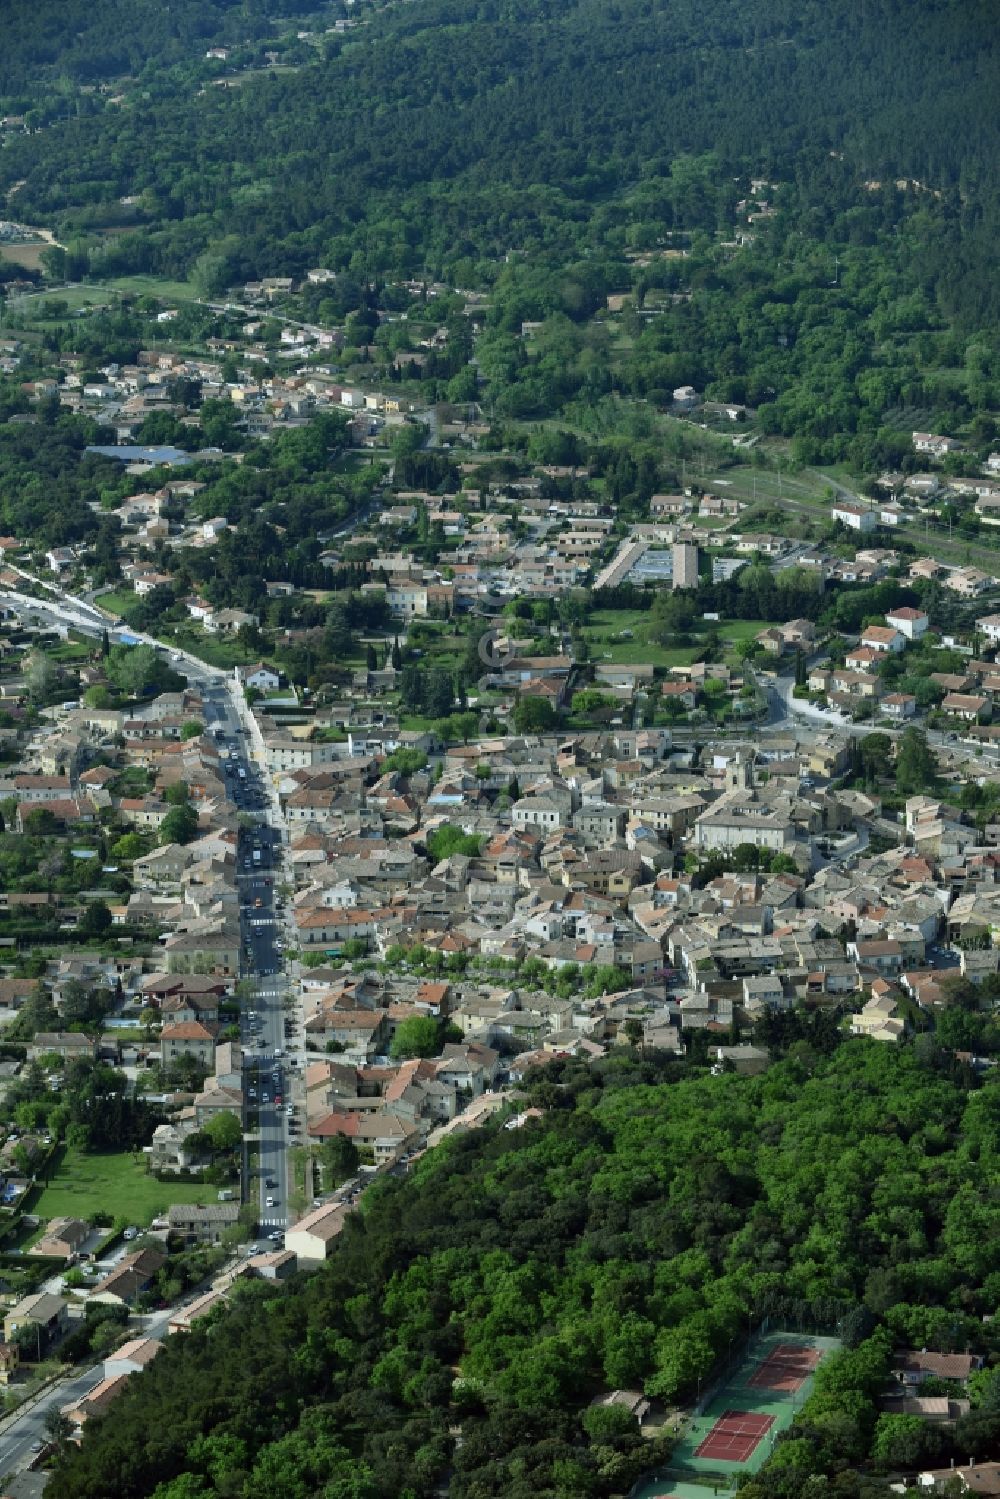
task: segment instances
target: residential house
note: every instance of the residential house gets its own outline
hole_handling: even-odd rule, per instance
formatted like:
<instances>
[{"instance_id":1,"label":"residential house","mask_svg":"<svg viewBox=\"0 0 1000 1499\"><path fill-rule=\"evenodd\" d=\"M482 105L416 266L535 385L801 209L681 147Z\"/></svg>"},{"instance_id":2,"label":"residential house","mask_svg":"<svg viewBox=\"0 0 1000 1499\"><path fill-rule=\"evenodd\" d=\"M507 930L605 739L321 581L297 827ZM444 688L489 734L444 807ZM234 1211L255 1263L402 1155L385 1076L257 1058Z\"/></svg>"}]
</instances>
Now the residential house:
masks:
<instances>
[{"instance_id":1,"label":"residential house","mask_svg":"<svg viewBox=\"0 0 1000 1499\"><path fill-rule=\"evenodd\" d=\"M90 1236L91 1229L89 1224L79 1219L60 1217L49 1221L45 1234L33 1247L34 1254L67 1260L73 1258Z\"/></svg>"},{"instance_id":2,"label":"residential house","mask_svg":"<svg viewBox=\"0 0 1000 1499\"><path fill-rule=\"evenodd\" d=\"M883 698L881 704L881 710L888 717L900 721L904 721L916 715L917 705L916 698L910 694L894 693Z\"/></svg>"},{"instance_id":3,"label":"residential house","mask_svg":"<svg viewBox=\"0 0 1000 1499\"><path fill-rule=\"evenodd\" d=\"M144 1248L126 1256L97 1286L91 1294L90 1300L130 1306L150 1291L159 1272L167 1262L167 1255L151 1248Z\"/></svg>"},{"instance_id":4,"label":"residential house","mask_svg":"<svg viewBox=\"0 0 1000 1499\"><path fill-rule=\"evenodd\" d=\"M237 1201L202 1204L172 1204L168 1210L168 1227L170 1232L183 1238L185 1245L202 1244L219 1244L227 1230L238 1225L240 1206Z\"/></svg>"},{"instance_id":5,"label":"residential house","mask_svg":"<svg viewBox=\"0 0 1000 1499\"><path fill-rule=\"evenodd\" d=\"M889 611L885 616L887 626L910 641L917 641L926 633L930 623L929 616L925 611L907 606Z\"/></svg>"},{"instance_id":6,"label":"residential house","mask_svg":"<svg viewBox=\"0 0 1000 1499\"><path fill-rule=\"evenodd\" d=\"M838 522L851 529L864 533L874 530L878 523L877 513L871 508L853 502L836 501L831 509L831 517L834 522Z\"/></svg>"},{"instance_id":7,"label":"residential house","mask_svg":"<svg viewBox=\"0 0 1000 1499\"><path fill-rule=\"evenodd\" d=\"M310 1212L285 1232L285 1248L296 1255L299 1263L307 1265L325 1262L331 1246L343 1230L349 1210L344 1203L330 1203Z\"/></svg>"},{"instance_id":8,"label":"residential house","mask_svg":"<svg viewBox=\"0 0 1000 1499\"><path fill-rule=\"evenodd\" d=\"M29 1355L34 1351L39 1356L61 1338L68 1329L68 1300L61 1296L46 1292L30 1294L22 1299L4 1316L3 1328L4 1340L8 1344L15 1341L17 1334L27 1328L36 1333L36 1348L32 1350L30 1340L27 1345Z\"/></svg>"}]
</instances>

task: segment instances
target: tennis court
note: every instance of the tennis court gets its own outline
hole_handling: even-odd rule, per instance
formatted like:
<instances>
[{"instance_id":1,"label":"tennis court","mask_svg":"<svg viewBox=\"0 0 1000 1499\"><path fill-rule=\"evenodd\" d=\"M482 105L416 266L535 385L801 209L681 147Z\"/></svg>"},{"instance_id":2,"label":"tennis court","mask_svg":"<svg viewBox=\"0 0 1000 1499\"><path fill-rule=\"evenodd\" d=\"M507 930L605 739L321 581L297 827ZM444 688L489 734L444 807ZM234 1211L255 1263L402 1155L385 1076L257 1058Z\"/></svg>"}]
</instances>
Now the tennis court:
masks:
<instances>
[{"instance_id":1,"label":"tennis court","mask_svg":"<svg viewBox=\"0 0 1000 1499\"><path fill-rule=\"evenodd\" d=\"M759 1471L811 1391L814 1372L827 1352L841 1346L836 1338L783 1332L760 1335L733 1352L733 1359L703 1396L686 1422L666 1466L642 1480L633 1491L631 1499L703 1499L706 1484L724 1494L730 1494L740 1473Z\"/></svg>"},{"instance_id":2,"label":"tennis court","mask_svg":"<svg viewBox=\"0 0 1000 1499\"><path fill-rule=\"evenodd\" d=\"M746 1462L774 1422L774 1416L752 1413L737 1409L726 1409L716 1420L710 1431L694 1451L696 1457L742 1464Z\"/></svg>"},{"instance_id":3,"label":"tennis court","mask_svg":"<svg viewBox=\"0 0 1000 1499\"><path fill-rule=\"evenodd\" d=\"M748 1381L748 1387L791 1393L798 1391L815 1370L822 1356L822 1351L816 1348L781 1342L772 1348L765 1359L753 1373Z\"/></svg>"}]
</instances>

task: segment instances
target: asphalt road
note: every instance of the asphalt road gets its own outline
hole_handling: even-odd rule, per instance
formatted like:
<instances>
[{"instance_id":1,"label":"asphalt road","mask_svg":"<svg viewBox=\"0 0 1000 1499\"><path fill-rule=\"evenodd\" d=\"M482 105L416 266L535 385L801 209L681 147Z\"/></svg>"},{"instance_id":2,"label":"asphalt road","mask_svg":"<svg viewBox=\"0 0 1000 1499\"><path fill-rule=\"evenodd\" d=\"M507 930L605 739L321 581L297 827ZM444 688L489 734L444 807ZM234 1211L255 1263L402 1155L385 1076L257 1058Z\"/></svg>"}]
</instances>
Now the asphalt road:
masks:
<instances>
[{"instance_id":1,"label":"asphalt road","mask_svg":"<svg viewBox=\"0 0 1000 1499\"><path fill-rule=\"evenodd\" d=\"M60 1380L29 1406L0 1424L0 1476L25 1469L47 1440L45 1420L50 1411L72 1405L95 1387L104 1377L103 1361L65 1380ZM162 1340L166 1335L169 1321L183 1305L195 1300L204 1293L204 1287L198 1287L179 1306L160 1311L143 1318L132 1317L129 1334L134 1337L142 1336Z\"/></svg>"},{"instance_id":2,"label":"asphalt road","mask_svg":"<svg viewBox=\"0 0 1000 1499\"><path fill-rule=\"evenodd\" d=\"M261 768L255 762L245 724L227 683L202 686L207 731L221 730L219 749L225 753L227 793L244 816L254 820L239 836L237 877L241 906L242 976L254 983L253 996L242 1005L240 1027L244 1061L244 1131L257 1139L257 1165L244 1179L245 1200L257 1202L259 1231L273 1242L279 1242L288 1223L288 1150L291 1139L289 1114L293 1059L284 1054L291 1048L291 1036L286 1036L283 1000L287 992L275 882L281 883L282 842Z\"/></svg>"}]
</instances>

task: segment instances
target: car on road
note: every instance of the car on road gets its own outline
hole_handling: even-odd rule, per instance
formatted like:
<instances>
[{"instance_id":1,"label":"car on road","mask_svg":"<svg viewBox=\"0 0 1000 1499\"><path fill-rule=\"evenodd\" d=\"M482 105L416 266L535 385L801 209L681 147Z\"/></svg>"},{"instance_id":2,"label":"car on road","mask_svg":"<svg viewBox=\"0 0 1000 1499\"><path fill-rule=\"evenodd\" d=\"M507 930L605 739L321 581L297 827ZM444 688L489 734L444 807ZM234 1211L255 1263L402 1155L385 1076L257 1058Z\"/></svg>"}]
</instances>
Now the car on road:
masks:
<instances>
[{"instance_id":1,"label":"car on road","mask_svg":"<svg viewBox=\"0 0 1000 1499\"><path fill-rule=\"evenodd\" d=\"M274 1231L268 1236L270 1241L275 1243L279 1243L284 1239L284 1235L283 1231Z\"/></svg>"},{"instance_id":2,"label":"car on road","mask_svg":"<svg viewBox=\"0 0 1000 1499\"><path fill-rule=\"evenodd\" d=\"M265 1200L265 1206L268 1208L272 1208L276 1206L276 1201L274 1197L270 1195L268 1195Z\"/></svg>"},{"instance_id":3,"label":"car on road","mask_svg":"<svg viewBox=\"0 0 1000 1499\"><path fill-rule=\"evenodd\" d=\"M275 1188L277 1185L277 1181L275 1178L268 1176L265 1180L265 1188Z\"/></svg>"}]
</instances>

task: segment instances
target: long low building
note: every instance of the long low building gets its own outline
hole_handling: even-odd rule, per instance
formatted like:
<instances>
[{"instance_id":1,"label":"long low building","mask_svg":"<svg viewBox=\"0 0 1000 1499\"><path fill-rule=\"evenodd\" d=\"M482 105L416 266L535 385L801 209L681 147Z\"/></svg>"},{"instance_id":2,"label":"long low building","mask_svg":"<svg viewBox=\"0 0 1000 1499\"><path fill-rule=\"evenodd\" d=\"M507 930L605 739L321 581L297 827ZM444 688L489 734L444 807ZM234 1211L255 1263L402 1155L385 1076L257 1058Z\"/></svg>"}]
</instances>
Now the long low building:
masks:
<instances>
[{"instance_id":1,"label":"long low building","mask_svg":"<svg viewBox=\"0 0 1000 1499\"><path fill-rule=\"evenodd\" d=\"M320 1263L326 1260L331 1246L342 1231L350 1209L345 1204L332 1202L310 1212L285 1234L285 1248L295 1253L300 1263Z\"/></svg>"}]
</instances>

